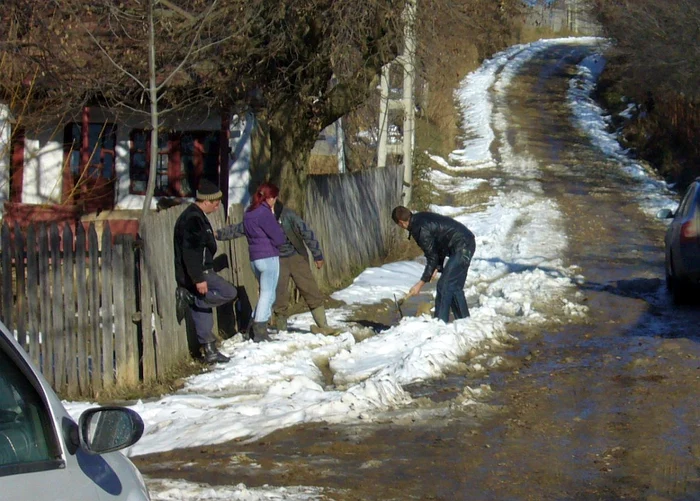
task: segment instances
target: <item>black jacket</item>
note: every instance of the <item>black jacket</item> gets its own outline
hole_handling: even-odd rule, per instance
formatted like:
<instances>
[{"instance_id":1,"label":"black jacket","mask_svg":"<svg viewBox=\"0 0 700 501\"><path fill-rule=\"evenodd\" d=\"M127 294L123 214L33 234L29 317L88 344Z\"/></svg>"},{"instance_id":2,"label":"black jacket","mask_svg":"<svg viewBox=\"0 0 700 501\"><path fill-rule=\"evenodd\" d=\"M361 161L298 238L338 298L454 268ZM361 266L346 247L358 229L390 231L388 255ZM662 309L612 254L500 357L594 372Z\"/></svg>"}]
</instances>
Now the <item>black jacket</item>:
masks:
<instances>
[{"instance_id":1,"label":"black jacket","mask_svg":"<svg viewBox=\"0 0 700 501\"><path fill-rule=\"evenodd\" d=\"M211 225L205 214L194 202L188 208L184 210L175 223L174 234L174 245L176 280L179 285L195 291L194 284L205 281L204 271L213 269L213 259L217 249L217 245Z\"/></svg>"},{"instance_id":2,"label":"black jacket","mask_svg":"<svg viewBox=\"0 0 700 501\"><path fill-rule=\"evenodd\" d=\"M424 253L426 258L426 265L420 280L424 282L429 282L435 270L442 268L445 257L464 251L470 251L473 256L475 245L475 238L472 232L464 225L449 217L429 212L417 212L412 215L408 225L409 238L413 238Z\"/></svg>"}]
</instances>

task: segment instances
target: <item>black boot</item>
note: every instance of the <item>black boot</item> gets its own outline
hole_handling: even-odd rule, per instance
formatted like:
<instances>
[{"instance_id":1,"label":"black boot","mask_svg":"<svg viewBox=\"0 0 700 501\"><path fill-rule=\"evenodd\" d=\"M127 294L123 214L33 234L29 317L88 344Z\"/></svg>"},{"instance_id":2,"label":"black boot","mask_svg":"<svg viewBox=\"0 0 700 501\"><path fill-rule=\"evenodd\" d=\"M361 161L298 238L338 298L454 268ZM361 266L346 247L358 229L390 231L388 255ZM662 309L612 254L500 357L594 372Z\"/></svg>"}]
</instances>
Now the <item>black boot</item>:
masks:
<instances>
[{"instance_id":1,"label":"black boot","mask_svg":"<svg viewBox=\"0 0 700 501\"><path fill-rule=\"evenodd\" d=\"M209 364L220 363L224 363L229 362L230 358L220 353L216 347L216 343L214 342L202 344L203 352L203 358L205 363Z\"/></svg>"},{"instance_id":2,"label":"black boot","mask_svg":"<svg viewBox=\"0 0 700 501\"><path fill-rule=\"evenodd\" d=\"M178 324L180 324L184 318L187 310L190 305L194 304L195 297L190 291L182 287L178 287L176 290L176 316Z\"/></svg>"},{"instance_id":3,"label":"black boot","mask_svg":"<svg viewBox=\"0 0 700 501\"><path fill-rule=\"evenodd\" d=\"M254 322L252 332L253 341L257 343L265 341L271 341L268 331L267 326L267 322Z\"/></svg>"}]
</instances>

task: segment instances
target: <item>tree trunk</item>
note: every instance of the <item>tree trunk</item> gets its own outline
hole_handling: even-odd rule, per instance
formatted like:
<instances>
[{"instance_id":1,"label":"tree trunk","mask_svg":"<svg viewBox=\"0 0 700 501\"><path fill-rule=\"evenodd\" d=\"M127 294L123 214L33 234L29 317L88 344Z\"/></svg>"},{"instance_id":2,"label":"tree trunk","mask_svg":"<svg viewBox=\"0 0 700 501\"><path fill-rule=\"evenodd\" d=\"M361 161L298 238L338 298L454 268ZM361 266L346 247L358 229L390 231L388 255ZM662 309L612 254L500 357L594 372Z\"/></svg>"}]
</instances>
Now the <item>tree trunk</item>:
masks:
<instances>
[{"instance_id":1,"label":"tree trunk","mask_svg":"<svg viewBox=\"0 0 700 501\"><path fill-rule=\"evenodd\" d=\"M154 0L149 0L148 20L149 22L149 86L150 112L151 126L149 158L150 162L147 186L141 216L141 221L143 221L150 210L151 203L155 187L157 164L158 140L158 106L156 76L155 45L155 34L153 16Z\"/></svg>"},{"instance_id":2,"label":"tree trunk","mask_svg":"<svg viewBox=\"0 0 700 501\"><path fill-rule=\"evenodd\" d=\"M310 153L315 141L315 136L309 137L307 126L300 119L296 121L288 121L284 124L278 123L269 126L271 145L271 157L269 175L269 179L280 187L280 197L285 204L303 216L305 205L306 184Z\"/></svg>"}]
</instances>

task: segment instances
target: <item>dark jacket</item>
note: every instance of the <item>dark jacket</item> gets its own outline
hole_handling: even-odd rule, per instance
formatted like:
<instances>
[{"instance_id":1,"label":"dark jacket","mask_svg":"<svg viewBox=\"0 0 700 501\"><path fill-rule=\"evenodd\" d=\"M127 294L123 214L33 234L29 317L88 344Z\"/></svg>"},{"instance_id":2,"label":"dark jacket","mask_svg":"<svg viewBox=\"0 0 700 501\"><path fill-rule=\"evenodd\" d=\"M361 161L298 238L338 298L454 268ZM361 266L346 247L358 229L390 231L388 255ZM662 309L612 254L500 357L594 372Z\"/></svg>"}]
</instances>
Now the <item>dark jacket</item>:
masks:
<instances>
[{"instance_id":1,"label":"dark jacket","mask_svg":"<svg viewBox=\"0 0 700 501\"><path fill-rule=\"evenodd\" d=\"M243 224L249 248L250 261L253 261L280 255L279 249L286 241L286 236L271 210L270 206L263 202L261 205L250 211L246 211L243 217Z\"/></svg>"},{"instance_id":2,"label":"dark jacket","mask_svg":"<svg viewBox=\"0 0 700 501\"><path fill-rule=\"evenodd\" d=\"M175 223L174 235L175 270L177 284L194 291L194 284L205 281L204 271L213 269L213 260L217 249L217 245L211 225L205 214L194 202L188 208L184 210Z\"/></svg>"},{"instance_id":3,"label":"dark jacket","mask_svg":"<svg viewBox=\"0 0 700 501\"><path fill-rule=\"evenodd\" d=\"M413 238L424 253L426 258L426 265L420 280L427 283L436 269L441 269L445 257L469 250L472 256L475 248L475 238L472 232L464 225L449 217L429 212L417 212L412 215L408 225L409 238Z\"/></svg>"},{"instance_id":4,"label":"dark jacket","mask_svg":"<svg viewBox=\"0 0 700 501\"><path fill-rule=\"evenodd\" d=\"M278 218L287 238L286 242L279 248L281 258L290 257L296 254L308 257L307 247L311 252L314 261L319 261L324 259L320 246L314 235L313 231L307 226L303 219L292 210L285 207L279 202L275 204L275 216ZM217 240L228 240L245 236L245 229L242 222L224 227L217 231L216 236Z\"/></svg>"}]
</instances>

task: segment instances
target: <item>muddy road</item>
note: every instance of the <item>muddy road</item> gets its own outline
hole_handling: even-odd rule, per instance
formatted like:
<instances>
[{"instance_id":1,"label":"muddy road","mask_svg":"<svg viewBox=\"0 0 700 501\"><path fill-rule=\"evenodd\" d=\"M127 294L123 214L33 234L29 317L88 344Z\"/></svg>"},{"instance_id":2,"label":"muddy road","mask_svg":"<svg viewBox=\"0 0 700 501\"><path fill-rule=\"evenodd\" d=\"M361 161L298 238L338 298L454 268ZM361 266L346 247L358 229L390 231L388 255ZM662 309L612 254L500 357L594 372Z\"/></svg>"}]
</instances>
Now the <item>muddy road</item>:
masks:
<instances>
[{"instance_id":1,"label":"muddy road","mask_svg":"<svg viewBox=\"0 0 700 501\"><path fill-rule=\"evenodd\" d=\"M429 421L403 416L362 426L307 425L279 431L256 443L229 443L134 458L144 475L155 478L178 478L215 484L323 486L329 500L618 500L700 500L700 305L674 306L663 285L663 224L642 213L629 189L631 180L572 124L566 98L569 81L588 48L554 45L526 64L496 105L509 118L505 130L497 131L495 151L506 145L515 153L535 159L541 171L543 194L557 202L562 213L568 242L567 264L580 267L579 299L589 307L588 317L578 323L555 323L510 332L517 340L500 354L504 362L482 374L455 374L440 381L409 389L414 397L433 402L438 410ZM467 388L489 388L480 398L482 405L464 408L449 405L452 398ZM378 310L366 310L367 320L380 324L390 321Z\"/></svg>"}]
</instances>

